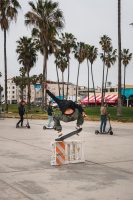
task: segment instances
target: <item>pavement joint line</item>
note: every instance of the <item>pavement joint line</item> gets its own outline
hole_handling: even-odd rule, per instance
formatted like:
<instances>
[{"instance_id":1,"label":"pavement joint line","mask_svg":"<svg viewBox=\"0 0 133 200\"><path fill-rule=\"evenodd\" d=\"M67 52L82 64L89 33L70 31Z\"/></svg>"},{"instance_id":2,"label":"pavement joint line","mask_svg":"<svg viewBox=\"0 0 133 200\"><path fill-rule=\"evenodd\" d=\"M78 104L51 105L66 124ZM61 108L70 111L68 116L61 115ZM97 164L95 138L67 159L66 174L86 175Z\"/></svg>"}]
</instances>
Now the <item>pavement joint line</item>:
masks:
<instances>
[{"instance_id":1,"label":"pavement joint line","mask_svg":"<svg viewBox=\"0 0 133 200\"><path fill-rule=\"evenodd\" d=\"M20 193L25 197L30 200L32 200L34 199L30 197L20 190L13 186L7 182L1 179L0 180L0 181L4 183L10 187L11 188Z\"/></svg>"},{"instance_id":2,"label":"pavement joint line","mask_svg":"<svg viewBox=\"0 0 133 200\"><path fill-rule=\"evenodd\" d=\"M126 161L123 160L121 161L114 161L104 162L100 164L107 164L110 163L108 164L115 163L128 162L133 162L133 160L124 160ZM99 164L88 160L84 160L87 162L91 162L95 164Z\"/></svg>"},{"instance_id":3,"label":"pavement joint line","mask_svg":"<svg viewBox=\"0 0 133 200\"><path fill-rule=\"evenodd\" d=\"M99 163L86 160L86 162L89 162L95 164L93 165L98 165L109 168L113 170L119 171L120 173L120 171L127 174L132 175L133 175L133 172L128 172L130 171L124 170L119 168L119 169L115 167L112 167L105 164L111 163L110 162L104 163ZM89 163L86 163L86 165L89 165ZM115 162L118 163L120 162ZM114 161L113 163L115 163ZM123 162L124 162L124 161L123 160Z\"/></svg>"},{"instance_id":4,"label":"pavement joint line","mask_svg":"<svg viewBox=\"0 0 133 200\"><path fill-rule=\"evenodd\" d=\"M49 152L52 151L45 148L40 147L35 145L28 144L24 142L20 141L7 138L3 137L0 136L0 138L7 139L5 140L13 141L19 143L20 143L33 147L43 150L45 150Z\"/></svg>"},{"instance_id":5,"label":"pavement joint line","mask_svg":"<svg viewBox=\"0 0 133 200\"><path fill-rule=\"evenodd\" d=\"M48 168L43 168L43 167L39 169L38 167L38 169L26 170L13 171L1 172L0 173L1 174L8 174L15 173L28 172L33 172L46 170L53 169L52 165L51 168L46 167ZM50 165L49 164L49 166L50 166Z\"/></svg>"}]
</instances>

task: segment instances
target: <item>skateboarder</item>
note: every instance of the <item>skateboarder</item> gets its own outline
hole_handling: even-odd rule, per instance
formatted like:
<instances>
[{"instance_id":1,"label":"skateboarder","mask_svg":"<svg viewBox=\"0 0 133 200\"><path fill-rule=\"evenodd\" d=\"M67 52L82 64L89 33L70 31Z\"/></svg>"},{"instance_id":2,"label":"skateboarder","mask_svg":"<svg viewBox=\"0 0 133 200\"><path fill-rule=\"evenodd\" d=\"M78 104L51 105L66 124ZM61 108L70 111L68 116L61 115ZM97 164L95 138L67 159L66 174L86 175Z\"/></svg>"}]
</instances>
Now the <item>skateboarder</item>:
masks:
<instances>
[{"instance_id":1,"label":"skateboarder","mask_svg":"<svg viewBox=\"0 0 133 200\"><path fill-rule=\"evenodd\" d=\"M61 112L61 114L55 115L53 118L54 122L54 126L55 130L57 130L59 134L60 137L62 134L62 127L60 123L60 121L69 122L77 120L76 128L78 129L81 128L82 125L84 121L84 118L85 114L83 109L81 105L77 104L74 102L70 100L61 100L54 96L56 95L52 94L49 90L46 90L47 93L57 104L58 105Z\"/></svg>"},{"instance_id":2,"label":"skateboarder","mask_svg":"<svg viewBox=\"0 0 133 200\"><path fill-rule=\"evenodd\" d=\"M21 123L21 128L23 125L23 123L24 117L23 117L25 113L25 101L22 100L20 103L19 108L18 106L18 111L20 118L20 119L16 125L16 128L18 128L20 123Z\"/></svg>"}]
</instances>

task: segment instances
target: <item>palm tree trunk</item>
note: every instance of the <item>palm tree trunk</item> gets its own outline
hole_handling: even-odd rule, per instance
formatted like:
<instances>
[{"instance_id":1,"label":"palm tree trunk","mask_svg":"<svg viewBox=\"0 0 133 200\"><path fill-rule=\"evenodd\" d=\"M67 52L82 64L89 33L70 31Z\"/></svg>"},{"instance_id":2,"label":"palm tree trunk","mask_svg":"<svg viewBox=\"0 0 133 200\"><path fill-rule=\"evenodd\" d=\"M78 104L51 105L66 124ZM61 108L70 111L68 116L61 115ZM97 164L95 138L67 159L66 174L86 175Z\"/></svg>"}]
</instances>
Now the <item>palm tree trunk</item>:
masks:
<instances>
[{"instance_id":1,"label":"palm tree trunk","mask_svg":"<svg viewBox=\"0 0 133 200\"><path fill-rule=\"evenodd\" d=\"M102 93L101 97L102 95L101 100L101 105L105 104L104 103L104 75L105 67L105 63L103 59L103 69L102 82ZM105 51L104 53L104 58L105 56Z\"/></svg>"},{"instance_id":2,"label":"palm tree trunk","mask_svg":"<svg viewBox=\"0 0 133 200\"><path fill-rule=\"evenodd\" d=\"M45 77L45 89L47 86L47 59L46 60L46 64ZM44 105L45 103L45 110L47 107L47 94L45 90L44 103L45 101ZM47 57L47 55L45 56Z\"/></svg>"},{"instance_id":3,"label":"palm tree trunk","mask_svg":"<svg viewBox=\"0 0 133 200\"><path fill-rule=\"evenodd\" d=\"M68 90L69 82L70 70L70 65L69 58L67 58L68 64L68 73L67 86L66 99L68 99ZM69 56L68 55L68 57L69 57Z\"/></svg>"},{"instance_id":4,"label":"palm tree trunk","mask_svg":"<svg viewBox=\"0 0 133 200\"><path fill-rule=\"evenodd\" d=\"M63 100L64 98L64 73L62 71L62 88Z\"/></svg>"},{"instance_id":5,"label":"palm tree trunk","mask_svg":"<svg viewBox=\"0 0 133 200\"><path fill-rule=\"evenodd\" d=\"M124 90L123 94L125 97L125 83L126 71L126 66L124 64Z\"/></svg>"},{"instance_id":6,"label":"palm tree trunk","mask_svg":"<svg viewBox=\"0 0 133 200\"><path fill-rule=\"evenodd\" d=\"M79 62L78 70L77 77L76 90L76 101L77 103L78 90L78 86L79 74L80 67L80 63Z\"/></svg>"},{"instance_id":7,"label":"palm tree trunk","mask_svg":"<svg viewBox=\"0 0 133 200\"><path fill-rule=\"evenodd\" d=\"M7 92L7 60L6 47L6 31L4 28L4 57L5 71L5 111L8 112L8 105Z\"/></svg>"},{"instance_id":8,"label":"palm tree trunk","mask_svg":"<svg viewBox=\"0 0 133 200\"><path fill-rule=\"evenodd\" d=\"M56 71L57 77L58 87L59 97L60 95L60 89L59 78L58 69L56 64Z\"/></svg>"},{"instance_id":9,"label":"palm tree trunk","mask_svg":"<svg viewBox=\"0 0 133 200\"><path fill-rule=\"evenodd\" d=\"M43 55L44 53L43 58L43 71L42 84L42 110L44 110L44 106L45 102L44 99L45 101L44 93L44 89L46 86L46 74L47 60L46 50L44 47L43 51Z\"/></svg>"},{"instance_id":10,"label":"palm tree trunk","mask_svg":"<svg viewBox=\"0 0 133 200\"><path fill-rule=\"evenodd\" d=\"M89 104L89 63L87 58L87 60L88 72L88 106Z\"/></svg>"},{"instance_id":11,"label":"palm tree trunk","mask_svg":"<svg viewBox=\"0 0 133 200\"><path fill-rule=\"evenodd\" d=\"M122 111L121 98L121 0L118 0L118 104L117 111L117 115L120 116L122 115Z\"/></svg>"},{"instance_id":12,"label":"palm tree trunk","mask_svg":"<svg viewBox=\"0 0 133 200\"><path fill-rule=\"evenodd\" d=\"M28 100L27 98L28 102L28 108L30 111L30 101L31 97L30 84L29 72L29 68L27 66L27 71L28 85L28 96L27 94Z\"/></svg>"},{"instance_id":13,"label":"palm tree trunk","mask_svg":"<svg viewBox=\"0 0 133 200\"><path fill-rule=\"evenodd\" d=\"M105 88L104 93L104 97L105 99L106 89L107 82L108 76L108 68L109 70L108 66L107 69L105 81L105 86L104 90Z\"/></svg>"},{"instance_id":14,"label":"palm tree trunk","mask_svg":"<svg viewBox=\"0 0 133 200\"><path fill-rule=\"evenodd\" d=\"M91 62L91 73L93 86L94 93L95 103L95 107L96 105L96 99L95 88L93 75L92 64Z\"/></svg>"}]
</instances>

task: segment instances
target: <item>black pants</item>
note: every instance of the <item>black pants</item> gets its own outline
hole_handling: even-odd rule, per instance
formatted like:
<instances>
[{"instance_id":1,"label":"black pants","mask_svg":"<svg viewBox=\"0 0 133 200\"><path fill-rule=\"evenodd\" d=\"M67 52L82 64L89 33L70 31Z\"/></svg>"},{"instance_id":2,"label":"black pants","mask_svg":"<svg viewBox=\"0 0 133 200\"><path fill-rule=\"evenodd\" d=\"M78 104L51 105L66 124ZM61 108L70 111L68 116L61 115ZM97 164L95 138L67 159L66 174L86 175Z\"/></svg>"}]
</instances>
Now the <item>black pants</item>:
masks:
<instances>
[{"instance_id":1,"label":"black pants","mask_svg":"<svg viewBox=\"0 0 133 200\"><path fill-rule=\"evenodd\" d=\"M19 127L20 122L22 127L23 125L24 118L23 115L20 115L20 119L17 124Z\"/></svg>"}]
</instances>

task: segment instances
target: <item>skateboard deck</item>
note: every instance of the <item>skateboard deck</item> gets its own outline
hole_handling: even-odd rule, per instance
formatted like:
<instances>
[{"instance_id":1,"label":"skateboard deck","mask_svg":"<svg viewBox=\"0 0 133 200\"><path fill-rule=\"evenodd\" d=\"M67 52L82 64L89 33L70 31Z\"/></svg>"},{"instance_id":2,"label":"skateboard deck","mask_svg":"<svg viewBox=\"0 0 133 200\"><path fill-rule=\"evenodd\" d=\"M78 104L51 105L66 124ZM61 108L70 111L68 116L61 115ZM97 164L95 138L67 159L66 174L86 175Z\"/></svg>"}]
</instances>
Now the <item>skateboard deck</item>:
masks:
<instances>
[{"instance_id":1,"label":"skateboard deck","mask_svg":"<svg viewBox=\"0 0 133 200\"><path fill-rule=\"evenodd\" d=\"M78 132L79 134L82 130L82 128L80 128L67 134L61 136L55 139L55 141L63 141L63 140L68 138L76 134L78 135Z\"/></svg>"}]
</instances>

